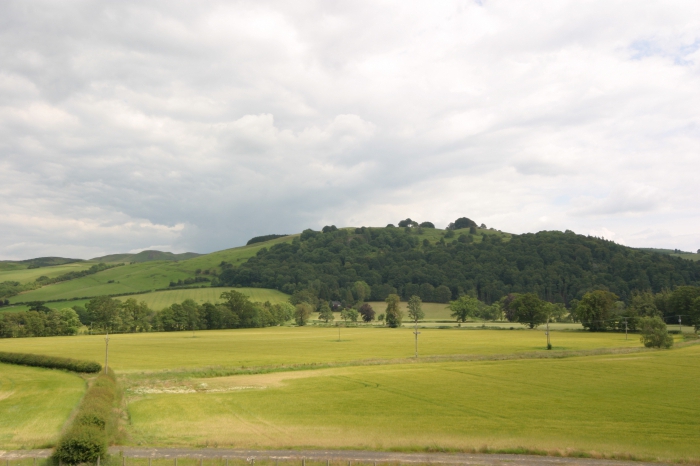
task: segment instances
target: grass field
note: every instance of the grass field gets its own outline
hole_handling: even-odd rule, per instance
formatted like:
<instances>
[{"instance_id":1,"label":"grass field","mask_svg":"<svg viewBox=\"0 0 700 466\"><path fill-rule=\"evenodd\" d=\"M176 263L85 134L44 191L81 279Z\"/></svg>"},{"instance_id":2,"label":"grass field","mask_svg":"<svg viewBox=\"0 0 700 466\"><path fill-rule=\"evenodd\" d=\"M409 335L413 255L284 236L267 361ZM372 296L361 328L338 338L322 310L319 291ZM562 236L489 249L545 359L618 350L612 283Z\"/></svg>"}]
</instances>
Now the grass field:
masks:
<instances>
[{"instance_id":1,"label":"grass field","mask_svg":"<svg viewBox=\"0 0 700 466\"><path fill-rule=\"evenodd\" d=\"M197 331L194 338L191 332L110 335L110 366L118 372L223 366L229 367L344 362L377 358L384 359L413 357L414 343L412 329L364 328L340 328L341 342L338 341L338 329L311 327L275 327L259 329ZM425 329L420 333L420 355L503 354L543 351L546 344L544 332L537 330L450 330ZM100 361L104 360L104 337L82 335L71 337L8 339L0 340L0 351L27 352ZM623 333L552 332L552 343L556 350L581 350L616 347L641 347L636 335L625 341Z\"/></svg>"},{"instance_id":2,"label":"grass field","mask_svg":"<svg viewBox=\"0 0 700 466\"><path fill-rule=\"evenodd\" d=\"M63 425L82 396L86 383L78 376L61 371L0 364L0 449L36 448L49 446L54 444Z\"/></svg>"},{"instance_id":3,"label":"grass field","mask_svg":"<svg viewBox=\"0 0 700 466\"><path fill-rule=\"evenodd\" d=\"M700 406L695 402L700 361L700 345L682 349L630 355L614 355L556 360L529 360L466 362L339 368L303 372L230 377L203 381L212 392L134 395L129 407L133 440L144 444L231 446L242 448L318 447L387 448L479 448L506 449L573 450L676 460L700 459Z\"/></svg>"}]
</instances>

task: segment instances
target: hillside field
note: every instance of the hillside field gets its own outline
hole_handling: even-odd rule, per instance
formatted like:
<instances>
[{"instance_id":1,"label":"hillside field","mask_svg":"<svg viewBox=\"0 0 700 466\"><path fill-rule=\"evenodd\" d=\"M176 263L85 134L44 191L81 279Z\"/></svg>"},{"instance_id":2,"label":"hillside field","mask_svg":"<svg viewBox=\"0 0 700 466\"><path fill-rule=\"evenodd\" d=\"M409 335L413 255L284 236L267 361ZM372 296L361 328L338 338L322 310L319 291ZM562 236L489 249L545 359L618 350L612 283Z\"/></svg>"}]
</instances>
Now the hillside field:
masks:
<instances>
[{"instance_id":1,"label":"hillside field","mask_svg":"<svg viewBox=\"0 0 700 466\"><path fill-rule=\"evenodd\" d=\"M65 273L85 270L96 264L95 262L78 262L48 267L43 267L30 269L25 267L14 267L0 268L0 282L9 281L16 281L23 284L34 281L41 276L45 276L49 278L54 278Z\"/></svg>"},{"instance_id":2,"label":"hillside field","mask_svg":"<svg viewBox=\"0 0 700 466\"><path fill-rule=\"evenodd\" d=\"M206 302L216 303L220 301L220 294L226 291L235 290L249 297L251 301L257 301L262 302L269 301L274 304L289 300L289 296L276 290L255 288L206 287L193 289L177 289L116 297L114 299L122 301L132 298L139 302L144 301L152 309L158 311L175 303L180 303L187 299L191 299L200 304ZM89 299L46 303L48 307L58 309L76 306L85 306ZM17 312L29 310L27 304L0 308L0 312Z\"/></svg>"},{"instance_id":3,"label":"hillside field","mask_svg":"<svg viewBox=\"0 0 700 466\"><path fill-rule=\"evenodd\" d=\"M54 444L62 427L82 396L85 389L84 379L68 372L3 364L0 363L0 449L43 448Z\"/></svg>"}]
</instances>

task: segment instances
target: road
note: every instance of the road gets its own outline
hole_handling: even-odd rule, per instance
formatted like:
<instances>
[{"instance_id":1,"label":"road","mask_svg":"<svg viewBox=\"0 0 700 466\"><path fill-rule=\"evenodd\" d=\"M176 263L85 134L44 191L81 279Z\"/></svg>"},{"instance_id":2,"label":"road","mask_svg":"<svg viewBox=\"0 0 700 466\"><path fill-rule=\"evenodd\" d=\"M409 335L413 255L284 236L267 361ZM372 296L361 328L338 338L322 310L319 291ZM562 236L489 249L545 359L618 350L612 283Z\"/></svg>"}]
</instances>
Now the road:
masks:
<instances>
[{"instance_id":1,"label":"road","mask_svg":"<svg viewBox=\"0 0 700 466\"><path fill-rule=\"evenodd\" d=\"M225 449L191 449L128 447L112 447L109 452L114 455L122 454L127 458L126 465L129 457L142 458L214 458L261 459L298 460L301 466L302 459L318 461L342 461L369 463L411 463L482 466L560 466L665 466L661 463L651 463L583 458L550 457L546 456L493 454L443 453L411 453L341 450L247 450ZM0 451L0 459L45 458L51 455L52 450L26 450L22 451Z\"/></svg>"}]
</instances>

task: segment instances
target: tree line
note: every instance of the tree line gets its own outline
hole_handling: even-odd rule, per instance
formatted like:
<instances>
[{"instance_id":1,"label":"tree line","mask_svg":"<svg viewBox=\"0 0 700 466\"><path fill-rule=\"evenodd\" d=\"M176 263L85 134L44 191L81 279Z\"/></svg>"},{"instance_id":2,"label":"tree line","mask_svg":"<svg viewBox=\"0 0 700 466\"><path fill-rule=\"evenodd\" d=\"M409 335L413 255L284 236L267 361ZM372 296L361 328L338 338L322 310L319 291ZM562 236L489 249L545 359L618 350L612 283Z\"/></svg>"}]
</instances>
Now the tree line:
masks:
<instances>
[{"instance_id":1,"label":"tree line","mask_svg":"<svg viewBox=\"0 0 700 466\"><path fill-rule=\"evenodd\" d=\"M239 292L233 290L221 293L222 302L217 304L207 303L199 304L190 299L169 306L159 311L152 310L145 302L138 302L132 298L122 301L106 296L95 297L83 306L75 306L71 308L51 309L39 302L31 305L29 311L0 314L0 338L76 335L84 325L92 332L130 333L137 332L247 328L280 325L292 319L295 311L295 306L288 302L276 304L253 302L246 296Z\"/></svg>"}]
</instances>

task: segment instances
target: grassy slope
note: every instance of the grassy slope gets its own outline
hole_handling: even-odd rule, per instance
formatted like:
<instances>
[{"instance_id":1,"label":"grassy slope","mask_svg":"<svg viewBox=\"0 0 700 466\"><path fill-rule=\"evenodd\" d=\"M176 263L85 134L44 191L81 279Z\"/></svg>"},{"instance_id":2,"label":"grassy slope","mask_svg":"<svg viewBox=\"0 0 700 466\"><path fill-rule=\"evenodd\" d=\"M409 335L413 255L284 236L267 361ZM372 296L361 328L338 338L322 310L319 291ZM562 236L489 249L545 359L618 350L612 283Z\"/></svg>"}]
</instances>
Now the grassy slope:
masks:
<instances>
[{"instance_id":1,"label":"grassy slope","mask_svg":"<svg viewBox=\"0 0 700 466\"><path fill-rule=\"evenodd\" d=\"M134 440L151 444L261 447L450 448L526 448L546 450L578 450L675 460L699 458L700 407L691 401L697 396L697 375L700 371L700 345L683 349L631 355L614 355L556 360L526 360L446 363L340 368L295 374L287 381L274 374L243 379L227 378L231 385L255 383L267 388L230 391L225 393L151 394L134 398L129 407ZM225 378L217 386L224 387Z\"/></svg>"},{"instance_id":2,"label":"grassy slope","mask_svg":"<svg viewBox=\"0 0 700 466\"><path fill-rule=\"evenodd\" d=\"M191 332L110 335L110 364L116 371L127 372L209 366L225 366L229 367L338 362L377 358L402 358L414 356L414 343L412 329L363 328L341 328L341 341L338 343L338 330L334 328L302 327L274 327L257 329L199 331L194 338ZM546 343L544 331L452 330L424 329L420 336L420 355L487 354L517 353L543 350ZM49 338L0 339L0 351L28 352L101 361L104 356L104 337L84 336ZM640 347L638 336L625 341L623 333L552 332L552 343L555 349L590 349L604 347Z\"/></svg>"},{"instance_id":3,"label":"grassy slope","mask_svg":"<svg viewBox=\"0 0 700 466\"><path fill-rule=\"evenodd\" d=\"M169 282L195 276L196 269L212 269L216 267L223 261L238 264L255 255L259 249L281 242L291 241L292 236L263 243L220 251L183 261L163 261L139 263L126 265L81 278L48 286L18 295L10 299L11 303L41 300L60 299L70 299L76 297L83 297L151 290L168 287Z\"/></svg>"},{"instance_id":4,"label":"grassy slope","mask_svg":"<svg viewBox=\"0 0 700 466\"><path fill-rule=\"evenodd\" d=\"M7 449L46 447L54 444L63 425L82 396L86 385L80 377L63 371L42 369L0 364L0 448Z\"/></svg>"},{"instance_id":5,"label":"grassy slope","mask_svg":"<svg viewBox=\"0 0 700 466\"><path fill-rule=\"evenodd\" d=\"M22 283L32 282L41 276L45 276L53 278L68 272L76 271L80 271L88 269L96 263L92 262L79 262L68 264L55 266L30 269L25 267L21 268L14 268L0 269L0 282L9 281L16 281Z\"/></svg>"}]
</instances>

